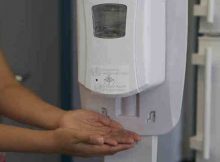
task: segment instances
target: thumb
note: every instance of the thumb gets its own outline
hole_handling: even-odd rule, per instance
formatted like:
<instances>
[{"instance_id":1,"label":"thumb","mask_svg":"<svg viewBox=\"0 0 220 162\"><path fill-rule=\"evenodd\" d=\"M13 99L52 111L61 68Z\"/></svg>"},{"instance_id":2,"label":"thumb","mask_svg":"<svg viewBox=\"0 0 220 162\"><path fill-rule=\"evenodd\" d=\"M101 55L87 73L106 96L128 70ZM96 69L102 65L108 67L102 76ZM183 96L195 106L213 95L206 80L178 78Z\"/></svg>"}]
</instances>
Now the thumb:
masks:
<instances>
[{"instance_id":1,"label":"thumb","mask_svg":"<svg viewBox=\"0 0 220 162\"><path fill-rule=\"evenodd\" d=\"M98 145L103 145L104 143L104 137L97 135L95 136L91 136L88 138L88 142L89 144Z\"/></svg>"},{"instance_id":2,"label":"thumb","mask_svg":"<svg viewBox=\"0 0 220 162\"><path fill-rule=\"evenodd\" d=\"M78 133L77 137L79 141L80 142L81 142L93 145L103 145L104 143L104 137L99 135L79 135Z\"/></svg>"}]
</instances>

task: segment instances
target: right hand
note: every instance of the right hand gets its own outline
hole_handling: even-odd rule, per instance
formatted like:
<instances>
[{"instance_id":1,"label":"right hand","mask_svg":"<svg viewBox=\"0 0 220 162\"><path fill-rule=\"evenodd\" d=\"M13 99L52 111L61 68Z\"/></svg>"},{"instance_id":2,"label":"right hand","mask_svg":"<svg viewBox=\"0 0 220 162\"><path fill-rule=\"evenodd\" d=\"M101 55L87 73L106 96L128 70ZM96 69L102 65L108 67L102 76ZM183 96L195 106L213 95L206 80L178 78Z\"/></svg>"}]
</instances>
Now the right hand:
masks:
<instances>
[{"instance_id":1,"label":"right hand","mask_svg":"<svg viewBox=\"0 0 220 162\"><path fill-rule=\"evenodd\" d=\"M54 149L56 149L52 152L62 153L67 155L71 155L83 157L100 156L112 155L118 152L130 149L131 148L135 145L133 144L120 144L113 146L106 144L94 145L96 144L89 144L87 140L88 139L84 139L78 138L74 131L70 128L62 128L58 129L53 132L55 144ZM111 138L123 137L126 133L126 131L123 131L113 134Z\"/></svg>"},{"instance_id":2,"label":"right hand","mask_svg":"<svg viewBox=\"0 0 220 162\"><path fill-rule=\"evenodd\" d=\"M65 113L64 113L59 122L59 128L70 128L78 139L82 139L88 143L93 144L106 144L115 146L119 144L133 144L136 142L140 141L141 137L137 134L133 132L124 130L124 129L120 124L115 121L96 112L91 111L83 109L79 109L81 110L69 111Z\"/></svg>"}]
</instances>

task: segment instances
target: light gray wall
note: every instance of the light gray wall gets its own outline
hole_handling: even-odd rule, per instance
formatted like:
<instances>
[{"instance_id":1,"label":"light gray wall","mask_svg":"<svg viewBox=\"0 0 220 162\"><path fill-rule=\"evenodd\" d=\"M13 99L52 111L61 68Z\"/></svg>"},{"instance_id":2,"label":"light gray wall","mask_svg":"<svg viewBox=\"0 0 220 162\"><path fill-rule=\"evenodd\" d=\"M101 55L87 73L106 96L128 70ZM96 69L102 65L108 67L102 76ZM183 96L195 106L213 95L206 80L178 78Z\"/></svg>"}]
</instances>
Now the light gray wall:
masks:
<instances>
[{"instance_id":1,"label":"light gray wall","mask_svg":"<svg viewBox=\"0 0 220 162\"><path fill-rule=\"evenodd\" d=\"M184 94L182 113L182 116L180 121L176 128L173 131L166 135L159 138L159 146L158 161L161 162L183 162L181 161L188 162L193 161L194 157L192 150L190 148L189 141L191 136L193 135L195 127L194 121L195 115L195 89L196 85L195 80L195 66L194 68L191 62L192 54L195 52L197 44L196 45L197 39L196 41L197 27L197 20L193 15L193 7L197 0L189 0L189 12L188 45L188 50L187 63L186 74Z\"/></svg>"},{"instance_id":2,"label":"light gray wall","mask_svg":"<svg viewBox=\"0 0 220 162\"><path fill-rule=\"evenodd\" d=\"M59 10L58 0L0 0L0 46L5 50L6 56L14 72L21 74L30 74L30 78L26 81L25 85L30 88L47 101L58 106L60 104L59 87L60 82L59 79L59 29L59 17L58 8ZM49 155L25 154L9 153L7 156L7 162L59 162L59 155ZM6 123L24 126L15 122L5 119Z\"/></svg>"}]
</instances>

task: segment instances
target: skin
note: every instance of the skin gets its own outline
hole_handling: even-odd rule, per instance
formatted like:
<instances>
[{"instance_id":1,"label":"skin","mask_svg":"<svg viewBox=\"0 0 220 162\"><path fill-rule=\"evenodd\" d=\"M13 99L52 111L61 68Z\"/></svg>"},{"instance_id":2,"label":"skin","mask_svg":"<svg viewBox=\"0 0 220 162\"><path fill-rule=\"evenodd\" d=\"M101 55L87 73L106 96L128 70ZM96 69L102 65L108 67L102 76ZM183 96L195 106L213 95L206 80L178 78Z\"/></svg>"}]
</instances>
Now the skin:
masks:
<instances>
[{"instance_id":1,"label":"skin","mask_svg":"<svg viewBox=\"0 0 220 162\"><path fill-rule=\"evenodd\" d=\"M2 50L0 52L0 114L4 116L18 121L24 123L42 128L45 130L33 130L25 128L21 128L0 124L0 152L26 152L49 153L60 153L84 157L110 155L132 148L135 144L137 142L141 140L140 136L133 132L125 130L120 124L98 113L87 110L65 111L61 110L61 109L47 103L38 97L32 92L21 85L14 79L14 76L5 60Z\"/></svg>"}]
</instances>

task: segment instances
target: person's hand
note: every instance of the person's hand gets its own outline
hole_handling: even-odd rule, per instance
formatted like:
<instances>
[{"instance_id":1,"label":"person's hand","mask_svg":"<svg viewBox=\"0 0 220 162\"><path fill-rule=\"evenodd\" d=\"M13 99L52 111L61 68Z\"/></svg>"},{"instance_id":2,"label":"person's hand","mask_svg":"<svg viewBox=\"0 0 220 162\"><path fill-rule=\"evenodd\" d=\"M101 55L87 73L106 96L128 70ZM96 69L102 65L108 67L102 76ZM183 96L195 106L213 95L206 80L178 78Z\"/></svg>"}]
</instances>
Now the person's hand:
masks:
<instances>
[{"instance_id":1,"label":"person's hand","mask_svg":"<svg viewBox=\"0 0 220 162\"><path fill-rule=\"evenodd\" d=\"M140 140L140 136L133 132L125 130L123 128L120 124L98 113L92 111L80 109L81 110L70 111L65 113L61 119L59 124L60 128L71 128L77 138L86 141L91 144L99 144L97 145L106 144L114 146L115 146L119 144L134 144L134 143L139 141Z\"/></svg>"},{"instance_id":2,"label":"person's hand","mask_svg":"<svg viewBox=\"0 0 220 162\"><path fill-rule=\"evenodd\" d=\"M88 144L86 139L79 139L76 135L74 130L70 128L61 128L54 131L53 130L55 144L53 152L66 154L67 155L72 155L77 156L84 157L101 156L112 155L118 152L123 151L130 149L135 145L133 144L119 144L116 146L111 146L106 144L98 145Z\"/></svg>"}]
</instances>

